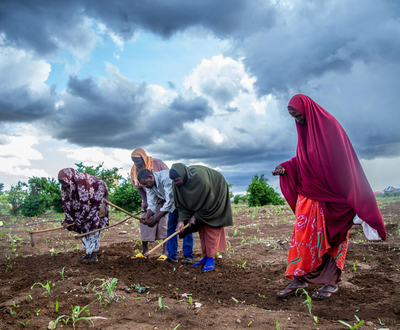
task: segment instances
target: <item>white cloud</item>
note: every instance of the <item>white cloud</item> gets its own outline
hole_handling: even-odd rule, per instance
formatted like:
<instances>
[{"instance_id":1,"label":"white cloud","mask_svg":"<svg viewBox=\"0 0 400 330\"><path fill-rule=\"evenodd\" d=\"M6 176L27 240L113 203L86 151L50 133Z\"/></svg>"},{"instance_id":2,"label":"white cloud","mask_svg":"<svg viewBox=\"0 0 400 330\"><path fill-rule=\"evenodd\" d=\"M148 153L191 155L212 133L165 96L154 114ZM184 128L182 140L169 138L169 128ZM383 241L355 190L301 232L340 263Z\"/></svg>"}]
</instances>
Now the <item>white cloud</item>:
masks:
<instances>
[{"instance_id":1,"label":"white cloud","mask_svg":"<svg viewBox=\"0 0 400 330\"><path fill-rule=\"evenodd\" d=\"M43 60L35 58L32 53L4 45L0 38L0 88L3 92L6 90L10 90L28 85L32 92L38 93L49 90L45 84L45 82L48 78L51 71L51 65Z\"/></svg>"},{"instance_id":2,"label":"white cloud","mask_svg":"<svg viewBox=\"0 0 400 330\"><path fill-rule=\"evenodd\" d=\"M21 180L34 176L40 176L49 177L48 173L42 169L30 168L31 164L30 160L39 160L43 159L42 154L31 146L36 145L40 142L35 136L27 135L22 135L20 136L11 136L5 138L6 144L0 145L0 172L7 175L16 176Z\"/></svg>"},{"instance_id":3,"label":"white cloud","mask_svg":"<svg viewBox=\"0 0 400 330\"><path fill-rule=\"evenodd\" d=\"M97 166L103 163L103 168L110 169L116 167L119 169L118 173L124 177L125 177L130 170L132 163L130 155L131 153L130 151L121 149L99 148L98 147L84 148L62 147L57 150L58 152L66 154L66 158L74 160L77 164L81 162L86 166Z\"/></svg>"}]
</instances>

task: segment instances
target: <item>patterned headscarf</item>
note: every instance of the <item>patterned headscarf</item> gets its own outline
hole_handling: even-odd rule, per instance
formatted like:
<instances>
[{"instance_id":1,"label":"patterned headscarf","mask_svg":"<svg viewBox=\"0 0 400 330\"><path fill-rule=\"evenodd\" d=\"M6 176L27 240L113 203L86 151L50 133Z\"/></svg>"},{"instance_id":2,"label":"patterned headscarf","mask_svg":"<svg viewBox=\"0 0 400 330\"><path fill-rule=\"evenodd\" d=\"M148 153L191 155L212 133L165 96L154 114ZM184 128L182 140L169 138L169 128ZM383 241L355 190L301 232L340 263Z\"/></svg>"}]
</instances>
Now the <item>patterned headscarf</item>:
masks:
<instances>
[{"instance_id":1,"label":"patterned headscarf","mask_svg":"<svg viewBox=\"0 0 400 330\"><path fill-rule=\"evenodd\" d=\"M98 228L102 228L108 225L108 206L107 204L102 216L98 214L104 198L108 200L108 192L106 184L99 178L86 173L76 173L74 169L70 168L61 169L58 175L58 179L65 182L70 186L63 186L61 191L63 207L65 218L62 223L69 224L75 222L74 226L68 227L68 230L72 230L82 234Z\"/></svg>"},{"instance_id":2,"label":"patterned headscarf","mask_svg":"<svg viewBox=\"0 0 400 330\"><path fill-rule=\"evenodd\" d=\"M142 158L144 162L144 167L142 168L145 168L153 172L154 167L153 162L153 158L149 156L147 156L146 152L141 148L137 148L132 152L131 156L133 159L133 157L137 158L141 157ZM137 169L135 165L133 165L131 171L131 181L134 185L138 186L140 184L137 179L137 175L140 169Z\"/></svg>"}]
</instances>

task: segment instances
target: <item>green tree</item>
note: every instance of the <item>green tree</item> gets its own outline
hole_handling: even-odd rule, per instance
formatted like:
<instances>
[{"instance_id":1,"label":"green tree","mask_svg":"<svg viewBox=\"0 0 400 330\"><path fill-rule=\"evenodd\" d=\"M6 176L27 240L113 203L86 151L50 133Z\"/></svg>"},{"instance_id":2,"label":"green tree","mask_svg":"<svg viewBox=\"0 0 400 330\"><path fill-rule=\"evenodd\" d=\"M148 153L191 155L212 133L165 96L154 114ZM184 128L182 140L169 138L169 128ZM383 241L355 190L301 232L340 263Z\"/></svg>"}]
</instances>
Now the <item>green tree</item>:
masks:
<instances>
[{"instance_id":1,"label":"green tree","mask_svg":"<svg viewBox=\"0 0 400 330\"><path fill-rule=\"evenodd\" d=\"M137 189L134 189L131 183L129 177L121 182L109 196L110 202L130 212L138 210L141 206L141 198L139 194Z\"/></svg>"},{"instance_id":2,"label":"green tree","mask_svg":"<svg viewBox=\"0 0 400 330\"><path fill-rule=\"evenodd\" d=\"M282 205L285 203L283 198L281 198L279 194L267 183L268 179L264 177L263 173L259 178L258 174L255 174L252 179L251 183L248 187L247 191L249 195L248 200L250 206L256 206L271 205L269 204L276 205Z\"/></svg>"},{"instance_id":3,"label":"green tree","mask_svg":"<svg viewBox=\"0 0 400 330\"><path fill-rule=\"evenodd\" d=\"M0 183L0 195L4 194L3 193L4 185L4 183Z\"/></svg>"},{"instance_id":4,"label":"green tree","mask_svg":"<svg viewBox=\"0 0 400 330\"><path fill-rule=\"evenodd\" d=\"M26 217L33 217L45 213L48 208L53 207L53 210L59 213L63 212L62 208L60 184L53 178L37 177L33 177L28 179L28 194L25 198L21 206L21 210L22 214Z\"/></svg>"},{"instance_id":5,"label":"green tree","mask_svg":"<svg viewBox=\"0 0 400 330\"><path fill-rule=\"evenodd\" d=\"M25 190L23 189L27 186L25 182L18 181L17 185L12 185L9 191L6 191L5 194L7 198L8 203L11 205L10 213L15 216L18 214L21 205L24 199L27 194Z\"/></svg>"},{"instance_id":6,"label":"green tree","mask_svg":"<svg viewBox=\"0 0 400 330\"><path fill-rule=\"evenodd\" d=\"M118 172L118 168L114 167L111 169L107 170L103 168L102 168L104 163L101 164L95 167L91 166L84 166L82 162L81 163L77 163L75 164L77 168L76 171L79 172L87 173L97 177L101 179L106 183L109 193L110 193L117 187L119 180L123 177L116 172Z\"/></svg>"}]
</instances>

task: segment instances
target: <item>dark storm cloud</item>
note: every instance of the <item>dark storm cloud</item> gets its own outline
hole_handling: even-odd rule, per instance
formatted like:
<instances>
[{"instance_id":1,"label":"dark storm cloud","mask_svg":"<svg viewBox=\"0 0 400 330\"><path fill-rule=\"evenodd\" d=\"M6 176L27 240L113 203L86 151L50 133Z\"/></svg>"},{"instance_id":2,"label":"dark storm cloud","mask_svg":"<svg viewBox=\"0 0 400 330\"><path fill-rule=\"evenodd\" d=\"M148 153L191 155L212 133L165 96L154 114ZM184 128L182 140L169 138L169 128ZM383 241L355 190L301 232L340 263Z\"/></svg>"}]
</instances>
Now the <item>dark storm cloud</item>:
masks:
<instances>
[{"instance_id":1,"label":"dark storm cloud","mask_svg":"<svg viewBox=\"0 0 400 330\"><path fill-rule=\"evenodd\" d=\"M148 88L145 84L137 85L127 80L114 72L109 79L100 84L90 78L80 79L75 76L69 79L67 91L63 98L64 104L58 108L54 115L47 120L47 126L51 128L55 137L83 146L115 147L131 149L133 144L139 142L144 145L150 144L166 135L179 131L187 123L202 119L212 114L212 110L205 99L198 97L191 99L185 99L181 96L176 97L169 105L157 105L153 103Z\"/></svg>"},{"instance_id":2,"label":"dark storm cloud","mask_svg":"<svg viewBox=\"0 0 400 330\"><path fill-rule=\"evenodd\" d=\"M75 50L89 48L93 43L93 31L87 29L87 18L103 23L107 28L125 41L130 40L138 30L146 30L167 39L177 32L182 31L194 26L203 28L222 38L234 35L242 36L249 31L270 26L274 21L275 11L274 7L262 0L223 0L219 1L209 0L196 1L176 0L165 1L161 0L136 1L122 0L116 1L76 0L63 1L59 0L53 1L38 0L34 1L24 1L4 0L0 9L0 32L4 33L7 43L26 49L32 50L45 55L57 52L65 46Z\"/></svg>"},{"instance_id":3,"label":"dark storm cloud","mask_svg":"<svg viewBox=\"0 0 400 330\"><path fill-rule=\"evenodd\" d=\"M137 31L149 31L165 39L193 27L203 29L217 37L230 41L225 54L237 59L242 58L247 71L255 78L259 95L274 94L284 112L291 94L305 93L323 106L341 122L360 156L369 159L379 156L399 156L400 134L396 124L400 122L397 96L400 85L399 75L400 49L400 7L398 1L383 1L365 0L361 2L343 0L327 1L292 1L279 2L228 0L189 1L185 0L111 1L38 1L3 1L0 10L0 31L3 35L5 44L34 50L39 54L55 54L66 47L73 51L82 52L92 47L95 35L87 19L104 24L106 29L126 41L131 39ZM214 112L205 98L179 95L169 104L154 104L146 84L138 85L118 76L102 85L93 78L80 78L73 76L69 81L66 96L60 96L64 103L50 116L52 109L48 97L34 98L22 88L0 98L0 120L5 121L29 121L45 118L55 137L84 146L106 146L132 149L132 145L149 146L155 152L166 154L166 159L184 159L195 162L205 161L212 166L258 163L270 166L293 156L295 152L295 134L282 140L286 133L284 129L273 137L261 135L250 129L253 118L246 118L242 127L232 126L232 134L245 136L243 144L229 146L226 141L218 145L200 134L187 131L185 124L203 120ZM235 86L209 80L201 85L203 94L225 109L232 117L241 112L228 106L238 91ZM255 135L254 141L245 137ZM158 139L167 141L159 144Z\"/></svg>"},{"instance_id":4,"label":"dark storm cloud","mask_svg":"<svg viewBox=\"0 0 400 330\"><path fill-rule=\"evenodd\" d=\"M5 90L0 91L0 122L32 122L39 119L42 119L52 114L54 110L54 99L49 95L42 95L39 97L33 95L28 86L23 86L4 91Z\"/></svg>"},{"instance_id":5,"label":"dark storm cloud","mask_svg":"<svg viewBox=\"0 0 400 330\"><path fill-rule=\"evenodd\" d=\"M46 0L25 1L3 0L0 7L0 32L4 33L6 44L29 50L33 50L40 54L49 55L60 50L65 46L78 51L83 49L90 48L94 41L94 35L93 31L88 30L84 11L83 2L71 0L69 1L44 1Z\"/></svg>"}]
</instances>

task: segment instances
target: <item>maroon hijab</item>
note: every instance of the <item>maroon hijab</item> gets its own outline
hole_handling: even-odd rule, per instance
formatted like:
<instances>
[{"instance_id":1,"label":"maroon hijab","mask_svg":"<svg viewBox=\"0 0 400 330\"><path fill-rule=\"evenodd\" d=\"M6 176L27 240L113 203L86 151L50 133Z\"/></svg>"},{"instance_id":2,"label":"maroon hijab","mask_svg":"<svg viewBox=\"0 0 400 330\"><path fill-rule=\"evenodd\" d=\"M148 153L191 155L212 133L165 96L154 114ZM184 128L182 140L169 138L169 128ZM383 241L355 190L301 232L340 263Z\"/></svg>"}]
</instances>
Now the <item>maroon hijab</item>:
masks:
<instances>
[{"instance_id":1,"label":"maroon hijab","mask_svg":"<svg viewBox=\"0 0 400 330\"><path fill-rule=\"evenodd\" d=\"M333 245L339 244L345 240L347 232L353 224L352 220L356 214L370 226L378 231L381 238L386 240L386 230L374 195L347 134L335 118L310 98L305 95L299 94L292 97L288 105L298 111L306 118L307 127L295 122L298 134L297 156L282 164L287 173L279 178L282 192L292 209L295 210L298 193L314 200L319 201L323 209L326 220L329 242Z\"/></svg>"}]
</instances>

